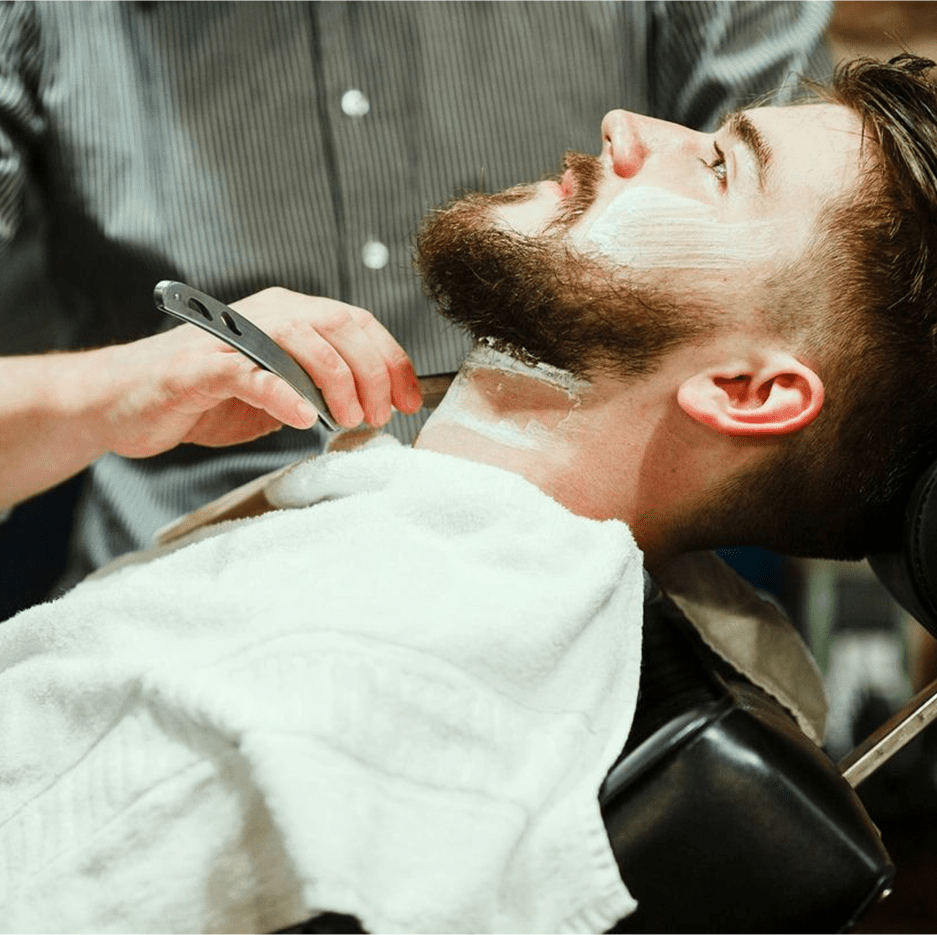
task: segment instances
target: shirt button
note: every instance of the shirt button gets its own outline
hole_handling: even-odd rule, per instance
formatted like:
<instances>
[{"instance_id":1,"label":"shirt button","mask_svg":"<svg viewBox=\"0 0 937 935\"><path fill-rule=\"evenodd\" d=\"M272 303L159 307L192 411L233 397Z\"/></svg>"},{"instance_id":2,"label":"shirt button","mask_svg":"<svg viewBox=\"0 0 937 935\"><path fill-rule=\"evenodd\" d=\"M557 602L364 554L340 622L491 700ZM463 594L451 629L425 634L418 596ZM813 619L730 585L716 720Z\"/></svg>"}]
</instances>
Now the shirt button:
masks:
<instances>
[{"instance_id":1,"label":"shirt button","mask_svg":"<svg viewBox=\"0 0 937 935\"><path fill-rule=\"evenodd\" d=\"M352 117L361 117L367 114L370 109L370 104L368 99L359 89L350 89L344 93L341 99L341 108L346 115Z\"/></svg>"},{"instance_id":2,"label":"shirt button","mask_svg":"<svg viewBox=\"0 0 937 935\"><path fill-rule=\"evenodd\" d=\"M364 245L362 249L362 259L365 266L370 269L377 270L384 268L389 263L390 253L388 247L380 241L374 240L369 240Z\"/></svg>"}]
</instances>

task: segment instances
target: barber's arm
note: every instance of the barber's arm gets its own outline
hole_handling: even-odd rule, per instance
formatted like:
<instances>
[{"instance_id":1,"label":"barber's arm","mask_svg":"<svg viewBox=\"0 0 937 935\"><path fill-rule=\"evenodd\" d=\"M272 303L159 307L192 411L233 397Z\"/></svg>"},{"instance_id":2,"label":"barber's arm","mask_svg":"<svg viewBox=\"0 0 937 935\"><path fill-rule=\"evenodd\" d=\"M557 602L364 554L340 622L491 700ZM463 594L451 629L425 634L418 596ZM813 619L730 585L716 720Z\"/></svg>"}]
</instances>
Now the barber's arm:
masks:
<instances>
[{"instance_id":1,"label":"barber's arm","mask_svg":"<svg viewBox=\"0 0 937 935\"><path fill-rule=\"evenodd\" d=\"M307 429L317 421L314 409L278 377L259 368L240 353L193 325L184 326L128 344L87 351L0 359L0 510L67 479L108 451L134 458L152 456L185 442L218 447L248 441L286 425ZM391 417L391 407L410 414L421 407L420 391L412 365L404 350L369 312L343 303L269 288L231 306L267 332L301 364L319 387L340 426L383 425Z\"/></svg>"}]
</instances>

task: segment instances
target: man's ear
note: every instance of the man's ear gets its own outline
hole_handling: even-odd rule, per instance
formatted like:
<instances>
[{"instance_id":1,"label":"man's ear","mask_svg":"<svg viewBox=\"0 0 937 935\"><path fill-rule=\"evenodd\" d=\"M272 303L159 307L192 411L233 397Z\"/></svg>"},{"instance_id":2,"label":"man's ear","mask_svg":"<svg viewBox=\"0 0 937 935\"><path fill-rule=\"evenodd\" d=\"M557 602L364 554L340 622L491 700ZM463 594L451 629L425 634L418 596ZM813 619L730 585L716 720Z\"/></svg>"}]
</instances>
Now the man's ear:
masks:
<instances>
[{"instance_id":1,"label":"man's ear","mask_svg":"<svg viewBox=\"0 0 937 935\"><path fill-rule=\"evenodd\" d=\"M796 432L810 424L822 408L824 393L822 381L812 369L786 352L777 351L761 354L758 362L712 369L697 373L685 380L678 390L678 404L690 417L722 434L740 436L778 435Z\"/></svg>"}]
</instances>

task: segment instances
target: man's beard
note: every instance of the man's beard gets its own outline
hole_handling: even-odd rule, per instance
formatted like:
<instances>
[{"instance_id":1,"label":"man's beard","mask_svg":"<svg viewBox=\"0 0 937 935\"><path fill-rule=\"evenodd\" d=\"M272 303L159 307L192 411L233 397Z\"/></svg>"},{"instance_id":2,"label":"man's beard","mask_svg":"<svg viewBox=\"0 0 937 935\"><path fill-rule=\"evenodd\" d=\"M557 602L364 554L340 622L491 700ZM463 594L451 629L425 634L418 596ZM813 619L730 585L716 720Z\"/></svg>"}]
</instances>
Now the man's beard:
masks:
<instances>
[{"instance_id":1,"label":"man's beard","mask_svg":"<svg viewBox=\"0 0 937 935\"><path fill-rule=\"evenodd\" d=\"M628 270L613 267L609 260L576 252L564 238L569 228L593 202L601 172L597 158L570 152L564 161L573 181L573 189L543 234L529 236L495 227L494 209L531 198L534 189L525 185L493 195L469 194L428 217L417 238L416 259L428 294L436 301L442 314L468 331L471 336L530 363L543 362L587 379L599 373L628 376L650 373L665 352L706 331L709 316L687 310L685 303L664 290L639 282Z\"/></svg>"}]
</instances>

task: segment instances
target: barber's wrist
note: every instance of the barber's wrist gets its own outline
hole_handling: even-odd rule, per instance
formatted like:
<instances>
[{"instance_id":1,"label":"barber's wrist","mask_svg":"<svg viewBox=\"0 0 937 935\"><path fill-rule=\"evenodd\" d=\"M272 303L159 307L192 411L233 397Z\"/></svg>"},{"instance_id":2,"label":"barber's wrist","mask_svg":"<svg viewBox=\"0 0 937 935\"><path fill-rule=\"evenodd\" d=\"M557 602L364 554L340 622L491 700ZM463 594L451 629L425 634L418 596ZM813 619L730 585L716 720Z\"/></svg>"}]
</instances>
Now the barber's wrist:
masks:
<instances>
[{"instance_id":1,"label":"barber's wrist","mask_svg":"<svg viewBox=\"0 0 937 935\"><path fill-rule=\"evenodd\" d=\"M81 460L93 461L112 450L122 431L118 415L123 395L129 390L124 384L118 347L106 347L98 349L62 355L63 378L56 381L55 415L62 419L81 454Z\"/></svg>"}]
</instances>

